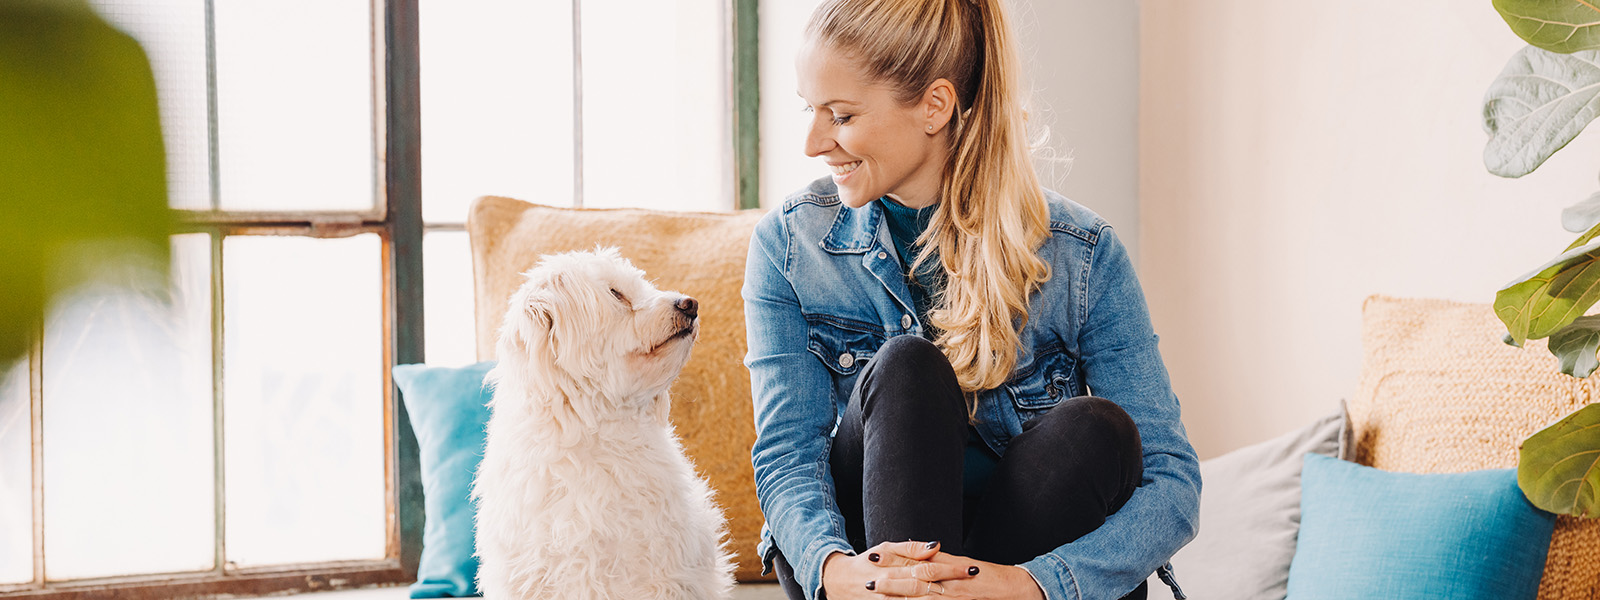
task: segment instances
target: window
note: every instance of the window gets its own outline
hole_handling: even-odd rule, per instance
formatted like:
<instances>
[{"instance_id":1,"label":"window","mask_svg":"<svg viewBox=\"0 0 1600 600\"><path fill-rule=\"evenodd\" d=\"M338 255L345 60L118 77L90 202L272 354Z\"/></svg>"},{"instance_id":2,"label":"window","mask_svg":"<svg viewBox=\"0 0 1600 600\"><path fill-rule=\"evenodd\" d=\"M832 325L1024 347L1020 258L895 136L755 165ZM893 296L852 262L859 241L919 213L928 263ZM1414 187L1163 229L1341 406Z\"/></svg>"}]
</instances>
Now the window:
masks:
<instances>
[{"instance_id":1,"label":"window","mask_svg":"<svg viewBox=\"0 0 1600 600\"><path fill-rule=\"evenodd\" d=\"M605 1L286 0L269 4L204 0L91 0L97 11L142 42L155 67L168 155L171 205L185 214L184 231L172 238L169 282L151 285L139 255L104 265L98 282L57 300L27 361L0 369L0 594L67 595L92 589L145 590L157 595L250 594L404 581L411 578L420 548L421 493L414 438L387 376L391 364L417 362L462 364L474 360L471 272L463 223L472 198L498 194L553 205L722 211L755 204L755 0Z\"/></svg>"},{"instance_id":2,"label":"window","mask_svg":"<svg viewBox=\"0 0 1600 600\"><path fill-rule=\"evenodd\" d=\"M156 72L169 166L170 205L184 213L183 231L171 238L170 282L152 282L149 260L117 248L82 248L83 253L124 258L99 264L95 282L56 299L29 360L8 369L0 397L0 590L52 596L104 589L148 589L152 595L245 594L405 580L416 555L420 496L400 493L416 485L415 454L390 393L388 366L419 359L420 336L406 329L420 305L406 298L408 275L418 270L415 140L415 56L414 3L298 0L264 3L195 0L91 0L96 9L143 44Z\"/></svg>"}]
</instances>

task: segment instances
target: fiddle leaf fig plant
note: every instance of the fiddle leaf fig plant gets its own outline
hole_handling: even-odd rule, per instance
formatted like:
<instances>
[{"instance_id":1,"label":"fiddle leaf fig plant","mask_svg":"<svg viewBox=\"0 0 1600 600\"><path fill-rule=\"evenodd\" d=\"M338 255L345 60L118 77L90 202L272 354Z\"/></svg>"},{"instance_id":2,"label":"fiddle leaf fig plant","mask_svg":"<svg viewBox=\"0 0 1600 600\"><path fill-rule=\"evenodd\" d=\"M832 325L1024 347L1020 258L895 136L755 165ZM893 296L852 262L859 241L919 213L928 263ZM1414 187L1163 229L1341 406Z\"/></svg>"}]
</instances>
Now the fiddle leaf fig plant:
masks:
<instances>
[{"instance_id":1,"label":"fiddle leaf fig plant","mask_svg":"<svg viewBox=\"0 0 1600 600\"><path fill-rule=\"evenodd\" d=\"M1493 0L1494 7L1515 33L1530 45L1515 54L1484 96L1483 124L1490 137L1483 154L1486 168L1495 175L1516 178L1532 172L1573 139L1600 113L1600 10L1593 0ZM1557 357L1561 373L1584 379L1600 368L1600 315L1584 316L1600 299L1600 204L1599 192L1561 212L1563 228L1579 235L1560 255L1511 282L1497 293L1493 310L1509 330L1503 341L1520 347L1526 340L1548 338L1548 350ZM1519 448L1518 485L1533 505L1553 513L1600 519L1600 404L1590 404L1526 439Z\"/></svg>"},{"instance_id":2,"label":"fiddle leaf fig plant","mask_svg":"<svg viewBox=\"0 0 1600 600\"><path fill-rule=\"evenodd\" d=\"M1517 35L1533 46L1556 53L1569 53L1600 48L1600 11L1592 1L1579 0L1494 0L1494 7Z\"/></svg>"},{"instance_id":3,"label":"fiddle leaf fig plant","mask_svg":"<svg viewBox=\"0 0 1600 600\"><path fill-rule=\"evenodd\" d=\"M1591 404L1571 414L1549 427L1529 437L1522 445L1517 473L1519 486L1533 504L1550 512L1591 518L1600 517L1595 508L1600 505L1600 446L1600 404Z\"/></svg>"}]
</instances>

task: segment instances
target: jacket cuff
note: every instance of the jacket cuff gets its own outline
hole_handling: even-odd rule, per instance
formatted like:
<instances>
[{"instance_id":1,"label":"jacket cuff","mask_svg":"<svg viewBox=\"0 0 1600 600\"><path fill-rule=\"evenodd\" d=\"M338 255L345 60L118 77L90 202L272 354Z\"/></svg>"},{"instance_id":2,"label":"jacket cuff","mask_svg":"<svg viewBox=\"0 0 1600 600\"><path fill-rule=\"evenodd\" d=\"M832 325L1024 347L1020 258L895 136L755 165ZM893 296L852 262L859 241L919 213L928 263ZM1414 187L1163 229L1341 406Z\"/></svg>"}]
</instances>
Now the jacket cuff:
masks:
<instances>
[{"instance_id":1,"label":"jacket cuff","mask_svg":"<svg viewBox=\"0 0 1600 600\"><path fill-rule=\"evenodd\" d=\"M807 600L819 600L824 599L822 573L824 561L836 551L854 557L855 552L844 540L826 537L816 541L801 554L799 563L795 565L797 582L801 584Z\"/></svg>"},{"instance_id":2,"label":"jacket cuff","mask_svg":"<svg viewBox=\"0 0 1600 600\"><path fill-rule=\"evenodd\" d=\"M1081 593L1069 566L1058 557L1051 554L1045 554L1018 566L1028 573L1040 587L1047 600L1082 600Z\"/></svg>"}]
</instances>

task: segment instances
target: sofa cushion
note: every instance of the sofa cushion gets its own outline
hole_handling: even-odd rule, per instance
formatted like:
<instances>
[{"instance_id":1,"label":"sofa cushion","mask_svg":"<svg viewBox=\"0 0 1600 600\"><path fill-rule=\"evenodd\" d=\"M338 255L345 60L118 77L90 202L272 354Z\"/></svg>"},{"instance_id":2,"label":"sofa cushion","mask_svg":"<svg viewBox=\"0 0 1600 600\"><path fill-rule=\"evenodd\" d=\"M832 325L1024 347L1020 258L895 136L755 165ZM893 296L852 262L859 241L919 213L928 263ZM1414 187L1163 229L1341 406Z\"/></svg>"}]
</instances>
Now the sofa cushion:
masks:
<instances>
[{"instance_id":1,"label":"sofa cushion","mask_svg":"<svg viewBox=\"0 0 1600 600\"><path fill-rule=\"evenodd\" d=\"M493 393L483 383L494 362L481 362L462 368L429 367L421 364L400 365L393 368L394 384L398 386L417 440L424 493L424 543L415 583L410 588L411 598L465 597L478 595L475 578L480 564L474 554L475 511L470 500L471 484L482 455L490 412L486 405Z\"/></svg>"},{"instance_id":2,"label":"sofa cushion","mask_svg":"<svg viewBox=\"0 0 1600 600\"><path fill-rule=\"evenodd\" d=\"M702 331L684 370L672 389L672 421L696 470L708 480L727 519L737 562L736 577L742 581L760 580L761 563L755 554L762 518L755 494L750 452L755 436L748 373L742 363L746 350L743 304L740 294L749 239L761 212L685 213L630 209L578 209L541 206L507 198L485 197L477 200L469 212L467 228L471 239L475 294L477 355L480 360L493 360L495 335L510 295L524 280L521 273L533 267L540 255L614 245L662 289L678 291L698 299Z\"/></svg>"},{"instance_id":3,"label":"sofa cushion","mask_svg":"<svg viewBox=\"0 0 1600 600\"><path fill-rule=\"evenodd\" d=\"M1399 600L1442 598L1465 600L1533 600L1537 593L1555 517L1531 505L1517 486L1515 469L1482 470L1463 473L1416 474L1387 472L1313 453L1304 455L1300 533L1289 577L1289 600L1350 600L1376 598Z\"/></svg>"},{"instance_id":4,"label":"sofa cushion","mask_svg":"<svg viewBox=\"0 0 1600 600\"><path fill-rule=\"evenodd\" d=\"M1337 411L1299 430L1201 462L1202 491L1199 535L1171 558L1176 578L1186 595L1196 598L1223 598L1239 600L1283 600L1287 591L1288 575L1300 524L1302 458L1308 453L1339 457L1347 419L1342 403ZM1160 582L1152 576L1151 589L1159 589Z\"/></svg>"},{"instance_id":5,"label":"sofa cushion","mask_svg":"<svg viewBox=\"0 0 1600 600\"><path fill-rule=\"evenodd\" d=\"M1355 461L1384 470L1417 473L1447 473L1516 467L1520 441L1565 415L1600 398L1600 374L1580 381L1558 372L1556 360L1547 350L1545 340L1532 340L1520 349L1501 342L1505 329L1487 304L1372 296L1363 305L1363 363L1357 391L1348 406L1356 440ZM1539 595L1540 600L1600 597L1600 520L1559 517Z\"/></svg>"}]
</instances>

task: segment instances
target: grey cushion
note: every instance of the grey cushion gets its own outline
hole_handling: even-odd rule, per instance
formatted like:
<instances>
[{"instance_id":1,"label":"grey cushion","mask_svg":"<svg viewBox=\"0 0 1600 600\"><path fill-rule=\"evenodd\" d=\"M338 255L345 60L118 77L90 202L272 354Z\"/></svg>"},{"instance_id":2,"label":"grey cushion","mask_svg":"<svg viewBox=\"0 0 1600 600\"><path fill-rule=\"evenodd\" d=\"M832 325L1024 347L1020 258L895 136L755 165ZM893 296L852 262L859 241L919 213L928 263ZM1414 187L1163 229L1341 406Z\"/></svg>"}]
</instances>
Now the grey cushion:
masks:
<instances>
[{"instance_id":1,"label":"grey cushion","mask_svg":"<svg viewBox=\"0 0 1600 600\"><path fill-rule=\"evenodd\" d=\"M1195 600L1283 600L1286 596L1289 566L1293 558L1300 519L1300 475L1304 455L1310 452L1343 458L1354 450L1342 400L1338 411L1299 430L1200 463L1202 480L1199 535L1172 558L1176 580L1187 596ZM1162 598L1167 587L1152 576L1150 598Z\"/></svg>"}]
</instances>

